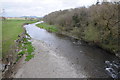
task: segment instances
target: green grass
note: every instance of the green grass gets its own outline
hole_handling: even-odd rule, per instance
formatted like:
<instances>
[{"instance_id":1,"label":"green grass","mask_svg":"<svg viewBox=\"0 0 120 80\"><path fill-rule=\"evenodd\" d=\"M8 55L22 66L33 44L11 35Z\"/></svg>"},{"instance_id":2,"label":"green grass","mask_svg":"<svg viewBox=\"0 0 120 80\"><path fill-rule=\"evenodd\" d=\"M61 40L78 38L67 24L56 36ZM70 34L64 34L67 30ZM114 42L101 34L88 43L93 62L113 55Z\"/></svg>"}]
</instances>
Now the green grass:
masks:
<instances>
[{"instance_id":1,"label":"green grass","mask_svg":"<svg viewBox=\"0 0 120 80\"><path fill-rule=\"evenodd\" d=\"M34 46L33 48L32 43L27 41L28 42L24 43L25 47L26 50L27 48L27 53L26 51L27 55L25 61L29 61L30 59L34 57L34 54L31 53L34 51Z\"/></svg>"},{"instance_id":2,"label":"green grass","mask_svg":"<svg viewBox=\"0 0 120 80\"><path fill-rule=\"evenodd\" d=\"M34 57L34 56L35 55L31 54L27 56L26 57L25 61L28 61Z\"/></svg>"},{"instance_id":3,"label":"green grass","mask_svg":"<svg viewBox=\"0 0 120 80\"><path fill-rule=\"evenodd\" d=\"M29 61L30 59L34 57L34 54L31 53L34 51L34 47L33 47L31 42L30 42L27 40L31 38L24 38L23 41L24 42L19 44L19 48L22 48L19 50L22 50L18 52L17 55L17 60L15 61L17 61L25 54L26 54L26 58L25 61Z\"/></svg>"},{"instance_id":4,"label":"green grass","mask_svg":"<svg viewBox=\"0 0 120 80\"><path fill-rule=\"evenodd\" d=\"M34 51L34 46L33 48L32 43L25 39L24 43L25 41L24 46L23 48L22 46L22 51L21 51L17 53L18 56L17 61L25 54L26 54L26 58L25 61L29 61L30 59L34 57L34 54L31 53Z\"/></svg>"},{"instance_id":5,"label":"green grass","mask_svg":"<svg viewBox=\"0 0 120 80\"><path fill-rule=\"evenodd\" d=\"M0 19L0 60L2 57L2 21Z\"/></svg>"},{"instance_id":6,"label":"green grass","mask_svg":"<svg viewBox=\"0 0 120 80\"><path fill-rule=\"evenodd\" d=\"M56 26L47 24L46 23L42 23L35 25L41 28L45 29L50 32L57 32L58 30Z\"/></svg>"},{"instance_id":7,"label":"green grass","mask_svg":"<svg viewBox=\"0 0 120 80\"><path fill-rule=\"evenodd\" d=\"M28 54L31 54L34 50L33 46L32 46L31 42L25 42L27 43L23 43L25 44L25 48L27 49Z\"/></svg>"},{"instance_id":8,"label":"green grass","mask_svg":"<svg viewBox=\"0 0 120 80\"><path fill-rule=\"evenodd\" d=\"M18 52L18 55L24 55L25 53L25 51L22 51Z\"/></svg>"},{"instance_id":9,"label":"green grass","mask_svg":"<svg viewBox=\"0 0 120 80\"><path fill-rule=\"evenodd\" d=\"M6 20L2 21L2 53L4 58L8 53L10 50L12 45L16 45L15 44L14 40L17 40L18 39L18 35L22 33L24 31L22 27L23 24L26 23L33 23L37 21L33 21L21 20Z\"/></svg>"},{"instance_id":10,"label":"green grass","mask_svg":"<svg viewBox=\"0 0 120 80\"><path fill-rule=\"evenodd\" d=\"M27 21L26 23L32 24L37 22L37 20L33 20L35 21Z\"/></svg>"}]
</instances>

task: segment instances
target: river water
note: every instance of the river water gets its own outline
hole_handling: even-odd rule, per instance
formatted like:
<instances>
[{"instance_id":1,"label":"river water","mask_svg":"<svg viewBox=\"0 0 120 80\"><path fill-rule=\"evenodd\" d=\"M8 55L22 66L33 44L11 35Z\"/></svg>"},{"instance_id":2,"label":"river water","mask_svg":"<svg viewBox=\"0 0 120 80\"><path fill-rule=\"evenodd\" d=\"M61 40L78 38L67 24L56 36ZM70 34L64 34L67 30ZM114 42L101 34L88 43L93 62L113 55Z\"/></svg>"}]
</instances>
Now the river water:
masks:
<instances>
[{"instance_id":1,"label":"river water","mask_svg":"<svg viewBox=\"0 0 120 80\"><path fill-rule=\"evenodd\" d=\"M41 22L38 22L38 23L26 25L25 26L27 33L34 39L43 41L47 44L54 48L57 53L57 54L54 55L60 55L58 56L64 57L69 61L70 65L74 67L76 69L77 73L85 72L85 73L88 77L97 78L106 78L110 77L105 70L105 65L106 67L105 61L114 61L118 59L117 57L98 48L89 46L84 43L85 42L78 41L74 39L70 38L66 36L60 35L53 33L47 32L46 30L39 28L35 26L37 24Z\"/></svg>"}]
</instances>

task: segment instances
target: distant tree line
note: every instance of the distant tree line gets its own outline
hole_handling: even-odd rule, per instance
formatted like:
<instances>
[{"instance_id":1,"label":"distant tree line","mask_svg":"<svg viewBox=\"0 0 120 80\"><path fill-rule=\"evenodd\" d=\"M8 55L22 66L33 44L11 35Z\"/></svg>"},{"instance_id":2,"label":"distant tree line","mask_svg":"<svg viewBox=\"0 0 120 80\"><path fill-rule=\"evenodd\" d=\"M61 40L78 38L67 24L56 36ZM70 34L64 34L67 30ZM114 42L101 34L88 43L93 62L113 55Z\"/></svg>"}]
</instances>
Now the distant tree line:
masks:
<instances>
[{"instance_id":1,"label":"distant tree line","mask_svg":"<svg viewBox=\"0 0 120 80\"><path fill-rule=\"evenodd\" d=\"M86 7L82 7L73 9L62 10L53 12L49 14L44 17L44 21L52 25L56 25L58 26L60 31L67 32L72 34L77 37L86 41L93 42L97 44L102 46L103 47L111 50L115 52L118 52L120 47L119 46L118 44L120 43L119 41L120 35L119 31L120 25L120 16L119 18L120 12L120 4L118 3L103 3L101 4L93 5L87 8Z\"/></svg>"}]
</instances>

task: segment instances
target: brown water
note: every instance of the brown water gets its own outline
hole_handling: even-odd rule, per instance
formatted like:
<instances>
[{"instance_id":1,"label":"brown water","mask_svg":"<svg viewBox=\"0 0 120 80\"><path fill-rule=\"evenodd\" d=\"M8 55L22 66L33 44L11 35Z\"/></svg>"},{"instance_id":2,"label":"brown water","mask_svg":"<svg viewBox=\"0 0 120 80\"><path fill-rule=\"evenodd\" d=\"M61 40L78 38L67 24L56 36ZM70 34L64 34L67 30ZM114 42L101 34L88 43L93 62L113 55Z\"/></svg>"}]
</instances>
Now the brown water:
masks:
<instances>
[{"instance_id":1,"label":"brown water","mask_svg":"<svg viewBox=\"0 0 120 80\"><path fill-rule=\"evenodd\" d=\"M55 55L58 55L62 57L65 57L69 62L72 67L73 65L76 70L77 72L78 73L84 72L89 75L86 75L93 78L104 78L111 77L106 73L105 69L105 65L106 67L105 61L113 61L117 60L117 57L98 48L92 47L87 45L83 42L79 41L76 41L76 40L63 35L59 35L54 33L50 33L43 29L41 29L35 26L35 24L28 24L30 25L25 25L27 31L30 36L34 39L43 41L50 46L54 48L54 50L58 53Z\"/></svg>"}]
</instances>

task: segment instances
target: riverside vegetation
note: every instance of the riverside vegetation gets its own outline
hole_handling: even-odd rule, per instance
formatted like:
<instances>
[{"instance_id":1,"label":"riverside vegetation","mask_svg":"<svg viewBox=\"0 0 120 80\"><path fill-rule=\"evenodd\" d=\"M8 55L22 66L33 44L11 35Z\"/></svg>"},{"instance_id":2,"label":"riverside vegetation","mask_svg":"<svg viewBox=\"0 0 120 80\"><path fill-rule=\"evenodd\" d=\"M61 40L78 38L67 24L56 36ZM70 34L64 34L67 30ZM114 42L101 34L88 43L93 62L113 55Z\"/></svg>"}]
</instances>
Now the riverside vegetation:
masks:
<instances>
[{"instance_id":1,"label":"riverside vegetation","mask_svg":"<svg viewBox=\"0 0 120 80\"><path fill-rule=\"evenodd\" d=\"M87 42L95 44L101 47L102 48L107 50L111 52L117 54L115 55L120 56L119 37L120 33L119 35L120 20L118 14L119 16L120 8L119 3L101 3L103 4L93 5L87 8L86 7L82 7L73 9L62 10L53 12L45 16L43 19L46 23L36 25L42 28L44 28L48 30L49 27L46 24L57 26L55 30L55 27L54 26L52 30L51 26L50 28L51 32L53 30L53 32L57 30L60 33L64 34L64 33L70 36L73 36L81 40L83 40Z\"/></svg>"},{"instance_id":2,"label":"riverside vegetation","mask_svg":"<svg viewBox=\"0 0 120 80\"><path fill-rule=\"evenodd\" d=\"M56 26L47 24L48 23L40 23L42 24L37 24L35 25L41 28L45 29L50 32L57 32L58 30Z\"/></svg>"},{"instance_id":3,"label":"riverside vegetation","mask_svg":"<svg viewBox=\"0 0 120 80\"><path fill-rule=\"evenodd\" d=\"M22 26L26 23L30 24L33 23L37 22L38 21L23 20L18 20L14 19L16 20L3 20L2 23L2 59L4 64L8 64L9 61L13 63L19 60L19 58L21 58L23 54L26 54L26 61L29 61L34 55L31 53L35 50L34 49L31 44L32 43L28 41L28 38L26 38L26 35L28 35L25 31L25 30ZM8 57L12 56L11 57L11 58Z\"/></svg>"}]
</instances>

